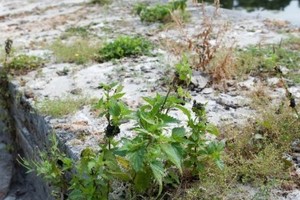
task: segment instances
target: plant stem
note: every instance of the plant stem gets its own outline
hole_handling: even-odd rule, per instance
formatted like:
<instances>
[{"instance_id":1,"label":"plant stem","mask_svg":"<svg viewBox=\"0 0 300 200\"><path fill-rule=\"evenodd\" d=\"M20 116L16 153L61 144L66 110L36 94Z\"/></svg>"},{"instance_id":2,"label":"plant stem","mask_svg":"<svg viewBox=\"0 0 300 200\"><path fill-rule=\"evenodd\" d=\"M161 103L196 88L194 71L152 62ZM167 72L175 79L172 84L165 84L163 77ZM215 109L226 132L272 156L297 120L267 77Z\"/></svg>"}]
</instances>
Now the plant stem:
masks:
<instances>
[{"instance_id":1,"label":"plant stem","mask_svg":"<svg viewBox=\"0 0 300 200\"><path fill-rule=\"evenodd\" d=\"M160 110L161 112L163 110L169 96L171 91L173 88L174 87L170 87L165 98Z\"/></svg>"}]
</instances>

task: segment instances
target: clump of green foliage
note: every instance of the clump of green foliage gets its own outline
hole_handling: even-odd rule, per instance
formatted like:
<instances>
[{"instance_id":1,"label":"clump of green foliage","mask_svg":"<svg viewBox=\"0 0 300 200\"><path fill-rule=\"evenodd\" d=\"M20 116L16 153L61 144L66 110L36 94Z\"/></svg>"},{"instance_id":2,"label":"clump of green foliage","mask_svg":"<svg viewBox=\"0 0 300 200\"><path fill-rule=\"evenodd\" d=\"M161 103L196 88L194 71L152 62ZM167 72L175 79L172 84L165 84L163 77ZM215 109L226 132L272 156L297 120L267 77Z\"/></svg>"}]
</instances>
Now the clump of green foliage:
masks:
<instances>
[{"instance_id":1,"label":"clump of green foliage","mask_svg":"<svg viewBox=\"0 0 300 200\"><path fill-rule=\"evenodd\" d=\"M47 153L43 152L40 152L40 161L35 161L31 160L31 161L26 160L21 157L18 158L18 162L27 169L28 169L28 173L35 171L39 176L43 176L45 180L46 180L52 183L52 195L58 199L64 199L63 193L65 195L67 191L68 181L67 174L71 172L72 166L72 159L68 158L64 153L59 150L58 143L57 139L55 134L51 134L49 138L52 144L52 145Z\"/></svg>"},{"instance_id":2,"label":"clump of green foliage","mask_svg":"<svg viewBox=\"0 0 300 200\"><path fill-rule=\"evenodd\" d=\"M261 72L274 72L274 68L281 66L286 67L292 71L286 76L289 78L296 79L294 71L297 70L300 64L300 56L299 51L294 49L297 45L293 45L291 41L298 41L295 39L289 39L284 41L278 45L267 45L258 47L256 46L251 46L237 53L236 60L235 64L237 68L237 74L241 75L246 74L257 74Z\"/></svg>"},{"instance_id":3,"label":"clump of green foliage","mask_svg":"<svg viewBox=\"0 0 300 200\"><path fill-rule=\"evenodd\" d=\"M24 54L20 54L15 56L13 55L14 51L13 47L12 46L13 42L10 38L5 41L5 49L4 47L5 52L4 57L1 56L0 60L2 60L4 66L7 72L7 73L18 74L22 74L32 70L34 70L40 67L44 66L44 60L41 58L36 56L32 56Z\"/></svg>"},{"instance_id":4,"label":"clump of green foliage","mask_svg":"<svg viewBox=\"0 0 300 200\"><path fill-rule=\"evenodd\" d=\"M72 97L66 97L68 98L60 99L46 99L40 102L38 102L36 106L39 112L45 115L49 115L53 117L62 117L62 116L74 113L84 106L92 103L92 100L85 97L74 98Z\"/></svg>"},{"instance_id":5,"label":"clump of green foliage","mask_svg":"<svg viewBox=\"0 0 300 200\"><path fill-rule=\"evenodd\" d=\"M32 70L36 69L43 66L44 64L43 59L42 59L39 57L35 56L31 56L23 54L21 54L11 58L7 61L6 66L8 69L13 70L16 72L21 72L21 73Z\"/></svg>"},{"instance_id":6,"label":"clump of green foliage","mask_svg":"<svg viewBox=\"0 0 300 200\"><path fill-rule=\"evenodd\" d=\"M276 109L270 108L266 110L264 106L264 111L263 116L259 117L255 122L247 126L234 129L223 127L223 137L227 140L223 156L225 165L224 170L220 170L212 166L206 168L205 172L200 175L200 182L195 184L195 186L188 190L183 199L221 199L233 195L235 196L240 192L235 190L239 184L246 184L250 186L259 187L263 188L268 186L270 190L275 187L279 187L283 184L295 185L297 178L292 176L290 172L292 169L293 164L283 156L284 154L292 152L291 143L300 137L300 122L297 116L290 108L282 108L281 113Z\"/></svg>"},{"instance_id":7,"label":"clump of green foliage","mask_svg":"<svg viewBox=\"0 0 300 200\"><path fill-rule=\"evenodd\" d=\"M152 48L152 47L151 43L147 40L143 38L139 37L121 36L120 36L112 42L104 44L102 48L98 51L98 55L97 60L100 62L108 61L114 59L119 59L125 57L142 55L149 54Z\"/></svg>"},{"instance_id":8,"label":"clump of green foliage","mask_svg":"<svg viewBox=\"0 0 300 200\"><path fill-rule=\"evenodd\" d=\"M223 147L223 143L216 141L207 140L206 133L217 135L218 131L215 127L207 122L205 112L204 105L196 102L192 105L192 110L188 109L181 104L185 103L170 92L175 90L179 81L190 82L190 76L182 74L190 71L182 68L189 65L183 65L178 72L178 76L173 79L170 85L171 90L164 96L158 94L154 97L144 97L145 104L139 107L135 112L130 110L120 99L126 94L122 92L123 87L115 83L109 84L100 84L104 91L104 95L94 107L100 111L100 116L104 116L107 120L107 125L105 131L105 140L104 144L100 145L102 151L95 151L89 148L82 151L81 158L77 161L71 161L77 173L71 174L71 179L67 184L69 199L83 199L87 197L91 199L108 199L112 188L112 183L116 181L128 183L130 186L127 199L131 199L141 195L146 198L161 197L166 195L166 186L177 188L183 179L190 179L197 178L209 161L215 163L218 167L222 168L221 154ZM122 138L119 142L113 138L121 132L121 126L124 120L134 120L136 125L132 130L134 133L132 138ZM44 168L44 161L33 165L29 161L23 162L28 169L40 172L40 168ZM186 118L186 121L181 121L177 119L170 114L171 109L181 111ZM69 165L64 163L64 159L60 159L62 166L66 166L66 168L61 167L59 171L62 177L70 169ZM46 171L40 175L48 181L54 181L46 174L51 174L51 171ZM184 178L184 174L189 174L188 178ZM56 158L53 165L57 165ZM59 181L58 188L62 184ZM56 180L63 180L63 178L59 178Z\"/></svg>"},{"instance_id":9,"label":"clump of green foliage","mask_svg":"<svg viewBox=\"0 0 300 200\"><path fill-rule=\"evenodd\" d=\"M109 4L113 1L111 0L91 0L90 2L93 4L97 4L102 5Z\"/></svg>"},{"instance_id":10,"label":"clump of green foliage","mask_svg":"<svg viewBox=\"0 0 300 200\"><path fill-rule=\"evenodd\" d=\"M64 62L80 64L84 64L89 61L93 60L96 54L98 49L97 44L93 43L91 43L91 41L84 39L80 39L68 44L58 40L51 44L49 48L52 50L56 59L56 62Z\"/></svg>"},{"instance_id":11,"label":"clump of green foliage","mask_svg":"<svg viewBox=\"0 0 300 200\"><path fill-rule=\"evenodd\" d=\"M186 0L176 0L170 2L166 4L158 4L154 6L150 6L144 3L135 4L134 11L140 18L142 22L151 22L149 23L156 22L160 22L164 23L173 21L172 20L171 13L177 10L179 10L183 13L185 12L186 4Z\"/></svg>"}]
</instances>

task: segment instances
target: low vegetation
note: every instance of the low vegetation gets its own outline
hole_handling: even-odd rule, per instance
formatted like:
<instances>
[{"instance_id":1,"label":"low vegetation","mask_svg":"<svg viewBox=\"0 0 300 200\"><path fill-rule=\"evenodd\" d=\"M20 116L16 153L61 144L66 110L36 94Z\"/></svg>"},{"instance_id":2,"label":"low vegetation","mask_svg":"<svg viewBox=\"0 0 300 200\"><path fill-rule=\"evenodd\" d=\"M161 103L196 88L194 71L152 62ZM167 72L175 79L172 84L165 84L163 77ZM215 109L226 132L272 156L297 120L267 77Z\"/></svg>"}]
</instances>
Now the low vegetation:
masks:
<instances>
[{"instance_id":1,"label":"low vegetation","mask_svg":"<svg viewBox=\"0 0 300 200\"><path fill-rule=\"evenodd\" d=\"M98 52L97 60L100 62L108 61L114 59L119 59L124 57L135 56L144 55L149 54L152 49L152 45L149 41L145 39L140 37L120 36L117 38L112 42L107 43L103 45L103 46Z\"/></svg>"},{"instance_id":2,"label":"low vegetation","mask_svg":"<svg viewBox=\"0 0 300 200\"><path fill-rule=\"evenodd\" d=\"M93 0L89 1L93 4L96 4L103 5L112 3L113 0Z\"/></svg>"},{"instance_id":3,"label":"low vegetation","mask_svg":"<svg viewBox=\"0 0 300 200\"><path fill-rule=\"evenodd\" d=\"M294 172L293 153L292 143L300 139L300 124L295 99L283 83L290 105L284 102L279 106L268 106L273 103L266 97L260 98L263 94L252 95L257 111L261 114L244 126L221 126L222 133L213 125L208 123L204 104L194 101L189 109L185 105L192 97L187 90L192 79L192 68L203 71L211 75L212 82L217 83L233 78L243 78L249 75L258 76L278 76L290 79L297 83L300 83L300 74L298 70L300 63L300 39L292 37L275 45L260 45L239 49L222 45L222 30L215 34L213 30L213 24L208 24L198 36L197 41L189 40L190 44L185 46L179 43L170 45L182 58L175 66L175 74L169 80L166 95L157 94L151 97L143 97L144 103L135 110L131 110L122 99L125 94L122 86L116 83L102 84L98 87L103 90L103 96L96 102L85 97L68 97L61 99L47 99L36 104L36 108L40 113L58 118L74 113L84 106L93 104L99 116L106 118L106 127L103 131L104 138L98 151L87 147L81 152L79 160L73 160L59 150L55 133L51 137L52 145L47 152L41 152L39 160L28 160L20 158L19 162L31 172L35 172L51 184L54 198L62 199L110 199L115 183L125 183L128 188L123 199L232 199L241 185L258 189L255 194L248 194L253 199L271 199L270 190L276 188L286 188L295 189L300 183ZM153 48L152 43L143 37L120 36L114 40L103 44L92 43L89 37L90 33L87 27L70 27L63 37L73 36L78 37L75 41L56 41L50 45L57 62L84 64L90 61L106 62L111 60L150 54ZM186 0L175 0L165 4L150 5L143 3L136 4L134 11L143 22L151 23L156 22L165 23L174 21L175 12L185 15ZM6 51L5 66L11 70L23 72L35 69L43 65L43 60L37 57L25 55L11 56L10 47ZM131 138L114 139L122 130L122 124L129 121L135 122ZM172 115L170 111L179 111L186 120L180 120ZM111 0L91 0L93 4L108 4ZM277 72L278 68L287 68L287 73ZM60 74L67 75L67 71L63 70ZM213 37L215 41L214 45L210 42ZM207 136L212 136L217 139L211 139Z\"/></svg>"},{"instance_id":4,"label":"low vegetation","mask_svg":"<svg viewBox=\"0 0 300 200\"><path fill-rule=\"evenodd\" d=\"M257 73L274 71L274 67L284 66L288 69L293 70L298 68L300 63L300 55L298 51L293 50L288 47L289 42L287 43L283 42L282 44L276 45L254 46L248 47L244 50L238 52L237 58L235 63L237 67L238 73L243 74L250 74Z\"/></svg>"},{"instance_id":5,"label":"low vegetation","mask_svg":"<svg viewBox=\"0 0 300 200\"><path fill-rule=\"evenodd\" d=\"M143 3L136 4L134 8L134 12L139 16L142 22L149 22L147 23L159 22L163 23L172 22L172 12L176 11L180 11L182 15L186 16L185 12L186 4L186 0L175 0L165 4L157 4L153 6Z\"/></svg>"},{"instance_id":6,"label":"low vegetation","mask_svg":"<svg viewBox=\"0 0 300 200\"><path fill-rule=\"evenodd\" d=\"M221 199L225 198L232 199L239 198L235 195L242 192L236 189L238 185L247 185L248 187L259 188L255 196L259 199L268 199L261 195L262 189L268 189L263 195L270 195L271 189L278 188L295 188L298 183L297 176L293 175L293 162L287 157L293 155L292 143L300 137L300 122L296 114L287 106L280 109L282 109L279 113L277 107L265 109L270 103L267 106L264 101L264 109L262 109L263 114L249 124L239 128L223 127L223 132L222 136L226 141L223 157L225 165L224 170L220 170L212 166L206 168L207 170L200 175L200 181L193 186L186 194L183 199ZM255 198L249 193L245 193L250 198Z\"/></svg>"},{"instance_id":7,"label":"low vegetation","mask_svg":"<svg viewBox=\"0 0 300 200\"><path fill-rule=\"evenodd\" d=\"M67 29L66 29L65 33L61 36L61 39L65 39L69 37L74 36L85 38L89 37L91 34L89 30L89 27L87 26L80 26L76 27L71 27Z\"/></svg>"},{"instance_id":8,"label":"low vegetation","mask_svg":"<svg viewBox=\"0 0 300 200\"><path fill-rule=\"evenodd\" d=\"M233 78L242 79L250 75L255 76L267 76L271 77L277 75L276 68L284 68L288 70L288 73L284 74L285 77L297 83L300 81L300 74L298 70L300 63L299 43L299 39L293 38L281 41L279 44L273 44L250 46L243 49L237 49L232 46L230 47L226 47L220 43L214 45L210 44L209 40L212 36L212 32L209 28L201 33L202 37L200 43L196 43L197 45L190 50L191 54L190 58L194 60L193 67L197 70L203 70L211 75L213 83L219 83L225 80L231 79Z\"/></svg>"},{"instance_id":9,"label":"low vegetation","mask_svg":"<svg viewBox=\"0 0 300 200\"><path fill-rule=\"evenodd\" d=\"M47 115L58 118L70 114L74 113L84 106L84 105L88 105L92 103L94 101L90 99L85 97L76 97L78 98L72 97L65 97L67 98L53 99L46 99L40 102L37 102L36 107L41 114L46 115Z\"/></svg>"},{"instance_id":10,"label":"low vegetation","mask_svg":"<svg viewBox=\"0 0 300 200\"><path fill-rule=\"evenodd\" d=\"M56 62L64 62L80 64L84 64L94 59L98 49L99 44L98 44L94 42L93 44L90 40L84 39L78 39L69 43L65 41L60 41L58 40L51 44L49 48L52 50L56 60Z\"/></svg>"},{"instance_id":11,"label":"low vegetation","mask_svg":"<svg viewBox=\"0 0 300 200\"><path fill-rule=\"evenodd\" d=\"M89 148L82 151L80 160L72 161L60 152L50 154L51 160L41 156L41 161L33 161L21 160L22 164L31 171L35 171L53 185L55 197L68 196L69 199L83 199L87 197L94 199L108 199L114 182L126 182L129 186L125 199L135 199L139 196L146 198L162 198L168 196L168 190L176 188L183 180L187 181L196 179L209 162L214 163L221 169L223 165L220 155L223 149L223 143L207 139L207 133L218 135L218 129L207 122L204 105L194 101L192 111L182 106L183 101L172 95L171 91L176 91L177 84L183 82L190 83L190 77L187 73L189 65L182 64L170 85L170 89L166 96L158 94L154 97L143 97L146 103L138 108L135 112L130 110L120 99L125 95L122 91L123 87L115 83L100 85L104 90L104 95L94 107L100 111L100 116L106 117L107 125L105 132L105 140L101 147L101 151L96 151ZM121 124L128 119L134 120L136 125L132 130L134 134L133 138L122 138L120 142L113 139L121 132ZM175 109L179 111L186 117L186 121L181 121L171 116L169 112ZM57 152L57 143L49 150ZM77 173L69 174L74 167ZM68 181L66 174L72 175ZM47 107L52 107L48 102Z\"/></svg>"},{"instance_id":12,"label":"low vegetation","mask_svg":"<svg viewBox=\"0 0 300 200\"><path fill-rule=\"evenodd\" d=\"M36 56L32 56L24 54L19 54L21 55L14 56L8 59L6 65L7 68L13 73L25 73L29 71L34 70L43 66L44 64L44 62L42 58Z\"/></svg>"}]
</instances>

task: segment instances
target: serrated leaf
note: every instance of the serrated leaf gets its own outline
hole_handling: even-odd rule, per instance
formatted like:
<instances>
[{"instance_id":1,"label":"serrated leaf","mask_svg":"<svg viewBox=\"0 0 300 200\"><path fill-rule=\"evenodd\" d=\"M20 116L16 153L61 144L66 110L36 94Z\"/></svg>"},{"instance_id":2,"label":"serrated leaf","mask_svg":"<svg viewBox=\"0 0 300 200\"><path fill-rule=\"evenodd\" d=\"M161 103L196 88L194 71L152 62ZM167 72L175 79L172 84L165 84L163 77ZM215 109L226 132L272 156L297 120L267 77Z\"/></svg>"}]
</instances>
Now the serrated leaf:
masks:
<instances>
[{"instance_id":1,"label":"serrated leaf","mask_svg":"<svg viewBox=\"0 0 300 200\"><path fill-rule=\"evenodd\" d=\"M133 152L129 152L127 155L132 167L136 172L141 171L144 165L143 160L144 162L144 159L145 149L143 148Z\"/></svg>"},{"instance_id":2,"label":"serrated leaf","mask_svg":"<svg viewBox=\"0 0 300 200\"><path fill-rule=\"evenodd\" d=\"M136 190L140 193L141 193L145 192L148 187L149 189L150 183L151 185L152 176L149 175L149 170L145 170L147 171L141 171L136 174L134 181L134 186ZM150 172L151 174L151 171Z\"/></svg>"},{"instance_id":3,"label":"serrated leaf","mask_svg":"<svg viewBox=\"0 0 300 200\"><path fill-rule=\"evenodd\" d=\"M152 108L151 113L150 111L151 116L155 116L155 115L159 114L162 104L163 103L155 103Z\"/></svg>"},{"instance_id":4,"label":"serrated leaf","mask_svg":"<svg viewBox=\"0 0 300 200\"><path fill-rule=\"evenodd\" d=\"M160 144L160 146L163 152L167 155L168 159L169 160L178 168L181 173L182 173L181 160L181 158L178 152L177 151L171 144L167 143L164 143Z\"/></svg>"},{"instance_id":5,"label":"serrated leaf","mask_svg":"<svg viewBox=\"0 0 300 200\"><path fill-rule=\"evenodd\" d=\"M110 115L115 116L119 116L121 114L121 110L120 106L119 106L117 101L113 100L111 100L109 104L109 111Z\"/></svg>"},{"instance_id":6,"label":"serrated leaf","mask_svg":"<svg viewBox=\"0 0 300 200\"><path fill-rule=\"evenodd\" d=\"M159 114L158 117L163 120L164 123L177 123L180 121L178 120L177 119L166 114Z\"/></svg>"},{"instance_id":7,"label":"serrated leaf","mask_svg":"<svg viewBox=\"0 0 300 200\"><path fill-rule=\"evenodd\" d=\"M139 117L141 122L142 122L143 125L145 125L144 121L145 122L149 125L155 125L156 124L154 120L151 119L144 115L145 114L141 111L139 111L138 114Z\"/></svg>"},{"instance_id":8,"label":"serrated leaf","mask_svg":"<svg viewBox=\"0 0 300 200\"><path fill-rule=\"evenodd\" d=\"M183 127L175 127L177 128L173 128L172 131L172 138L175 140L180 142L184 140L185 133L186 135L185 128Z\"/></svg>"},{"instance_id":9,"label":"serrated leaf","mask_svg":"<svg viewBox=\"0 0 300 200\"><path fill-rule=\"evenodd\" d=\"M164 170L163 165L162 163L158 161L155 161L150 163L150 167L152 171L154 177L157 182L158 182L159 186L159 190L158 197L161 194L162 190L163 187L162 182L164 175Z\"/></svg>"}]
</instances>

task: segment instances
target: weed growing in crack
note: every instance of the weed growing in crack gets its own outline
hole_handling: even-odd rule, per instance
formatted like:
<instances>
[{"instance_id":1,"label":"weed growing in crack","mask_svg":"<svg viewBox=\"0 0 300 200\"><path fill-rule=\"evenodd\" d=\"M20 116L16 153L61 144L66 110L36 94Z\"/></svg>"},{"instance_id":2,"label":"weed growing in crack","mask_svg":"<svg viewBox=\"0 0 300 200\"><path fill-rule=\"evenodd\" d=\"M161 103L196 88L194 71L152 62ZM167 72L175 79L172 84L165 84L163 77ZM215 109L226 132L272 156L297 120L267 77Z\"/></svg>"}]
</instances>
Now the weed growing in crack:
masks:
<instances>
[{"instance_id":1,"label":"weed growing in crack","mask_svg":"<svg viewBox=\"0 0 300 200\"><path fill-rule=\"evenodd\" d=\"M65 155L64 153L59 150L58 142L55 134L53 132L50 139L52 146L48 149L47 153L45 152L40 152L39 156L40 160L36 161L32 160L27 160L21 157L19 157L17 161L24 167L28 170L28 173L35 171L37 175L42 176L44 180L45 180L51 183L52 195L54 197L57 199L66 199L66 195L68 190L69 179L67 177L69 172L71 174L72 166L72 160Z\"/></svg>"},{"instance_id":2,"label":"weed growing in crack","mask_svg":"<svg viewBox=\"0 0 300 200\"><path fill-rule=\"evenodd\" d=\"M102 62L108 61L114 59L119 59L124 57L135 56L144 55L149 54L152 49L152 45L149 41L145 39L140 37L120 36L112 42L104 44L103 46L98 52L97 61Z\"/></svg>"}]
</instances>

